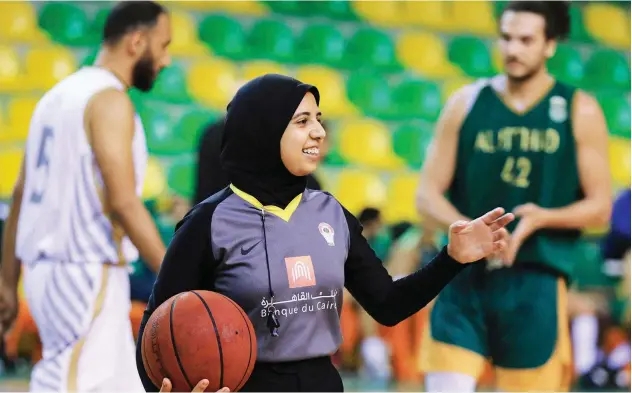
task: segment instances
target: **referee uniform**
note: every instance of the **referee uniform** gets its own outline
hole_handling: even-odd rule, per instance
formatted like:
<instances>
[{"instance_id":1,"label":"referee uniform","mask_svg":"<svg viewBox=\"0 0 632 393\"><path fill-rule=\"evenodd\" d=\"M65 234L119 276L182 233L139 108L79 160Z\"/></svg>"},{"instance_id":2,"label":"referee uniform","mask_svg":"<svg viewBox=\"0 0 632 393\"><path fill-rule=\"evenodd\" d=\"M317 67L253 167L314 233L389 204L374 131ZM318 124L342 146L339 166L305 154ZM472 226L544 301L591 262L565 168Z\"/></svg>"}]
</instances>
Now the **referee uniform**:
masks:
<instances>
[{"instance_id":1,"label":"referee uniform","mask_svg":"<svg viewBox=\"0 0 632 393\"><path fill-rule=\"evenodd\" d=\"M340 314L345 287L377 322L391 327L415 313L433 299L446 284L466 266L450 258L445 249L423 269L396 281L391 278L362 235L361 224L328 192L306 189L306 178L294 176L285 168L280 157L280 140L286 127L306 93L310 92L319 100L318 89L285 76L267 75L249 82L239 90L228 108L222 147L222 166L228 171L231 185L197 205L178 224L153 290L141 327L140 338L147 320L156 307L175 294L190 290L212 290L228 296L241 306L249 316L256 332L258 352L254 371L241 391L343 391L342 381L330 358L341 344ZM147 391L157 391L144 370L139 345L137 349L137 367ZM220 386L209 386L208 391L218 390Z\"/></svg>"}]
</instances>

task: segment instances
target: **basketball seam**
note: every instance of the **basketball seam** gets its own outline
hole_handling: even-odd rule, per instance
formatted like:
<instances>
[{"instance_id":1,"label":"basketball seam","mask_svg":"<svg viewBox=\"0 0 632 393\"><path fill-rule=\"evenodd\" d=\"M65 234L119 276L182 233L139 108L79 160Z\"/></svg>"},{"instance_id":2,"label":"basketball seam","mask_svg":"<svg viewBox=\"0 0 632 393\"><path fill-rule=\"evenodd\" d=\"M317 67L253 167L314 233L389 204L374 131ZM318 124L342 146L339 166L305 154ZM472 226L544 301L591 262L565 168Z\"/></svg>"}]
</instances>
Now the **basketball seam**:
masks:
<instances>
[{"instance_id":1,"label":"basketball seam","mask_svg":"<svg viewBox=\"0 0 632 393\"><path fill-rule=\"evenodd\" d=\"M183 366L177 349L174 332L173 325L173 315L176 303L178 299L181 295L174 299L171 305L169 316L170 334L176 360L179 367L190 389L192 390L193 386L190 381L187 375Z\"/></svg>"},{"instance_id":2,"label":"basketball seam","mask_svg":"<svg viewBox=\"0 0 632 393\"><path fill-rule=\"evenodd\" d=\"M250 333L250 329L246 329L248 330L249 339L249 343L250 347L248 364L241 379L240 380L239 384L237 386L236 390L239 390L242 386L241 385L249 369L252 358L252 338ZM247 320L245 315L241 308L231 299L229 299L231 304L236 308L246 323L246 327L248 324L249 320Z\"/></svg>"},{"instance_id":3,"label":"basketball seam","mask_svg":"<svg viewBox=\"0 0 632 393\"><path fill-rule=\"evenodd\" d=\"M145 353L145 348L146 348L143 336L140 340L141 344L141 358L143 362L143 364L151 381L155 384L154 382L156 375L153 370ZM145 329L147 328L146 326Z\"/></svg>"},{"instance_id":4,"label":"basketball seam","mask_svg":"<svg viewBox=\"0 0 632 393\"><path fill-rule=\"evenodd\" d=\"M190 291L198 297L207 311L213 325L215 332L218 348L220 364L220 377L218 390L223 387L224 367L224 363L222 347L220 335L214 318L210 309L204 300L201 295L200 295L195 291Z\"/></svg>"}]
</instances>

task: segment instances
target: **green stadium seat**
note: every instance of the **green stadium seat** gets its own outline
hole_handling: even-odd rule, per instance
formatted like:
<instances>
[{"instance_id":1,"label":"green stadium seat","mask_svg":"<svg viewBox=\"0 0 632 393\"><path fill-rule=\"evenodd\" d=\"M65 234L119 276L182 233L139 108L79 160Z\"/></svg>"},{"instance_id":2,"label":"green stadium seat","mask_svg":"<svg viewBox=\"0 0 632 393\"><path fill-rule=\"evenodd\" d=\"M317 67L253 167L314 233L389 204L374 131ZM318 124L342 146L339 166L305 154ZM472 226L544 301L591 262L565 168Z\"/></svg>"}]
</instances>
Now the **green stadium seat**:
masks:
<instances>
[{"instance_id":1,"label":"green stadium seat","mask_svg":"<svg viewBox=\"0 0 632 393\"><path fill-rule=\"evenodd\" d=\"M283 63L291 63L294 59L294 35L292 30L286 22L274 20L259 20L253 26L248 35L248 42L250 46L251 56L256 58L274 60Z\"/></svg>"},{"instance_id":2,"label":"green stadium seat","mask_svg":"<svg viewBox=\"0 0 632 393\"><path fill-rule=\"evenodd\" d=\"M357 19L349 1L345 0L331 0L327 1L320 1L312 2L315 9L315 13L319 14L326 17L337 20L353 20Z\"/></svg>"},{"instance_id":3,"label":"green stadium seat","mask_svg":"<svg viewBox=\"0 0 632 393\"><path fill-rule=\"evenodd\" d=\"M432 138L432 127L425 123L418 122L404 123L393 132L393 149L395 153L406 161L411 168L416 169L420 168L425 158L426 150Z\"/></svg>"},{"instance_id":4,"label":"green stadium seat","mask_svg":"<svg viewBox=\"0 0 632 393\"><path fill-rule=\"evenodd\" d=\"M587 87L594 89L616 88L622 90L630 91L630 65L622 53L608 49L601 49L594 52L587 62L585 72L585 83Z\"/></svg>"},{"instance_id":5,"label":"green stadium seat","mask_svg":"<svg viewBox=\"0 0 632 393\"><path fill-rule=\"evenodd\" d=\"M147 136L147 143L149 152L154 155L161 156L172 156L193 151L193 146L176 133L171 120L166 110L161 110L153 105L151 107L145 106L138 111L143 123Z\"/></svg>"},{"instance_id":6,"label":"green stadium seat","mask_svg":"<svg viewBox=\"0 0 632 393\"><path fill-rule=\"evenodd\" d=\"M390 88L387 81L380 75L365 71L350 74L347 80L347 93L351 102L362 110L365 114L372 115L382 118L390 117L392 113L391 96Z\"/></svg>"},{"instance_id":7,"label":"green stadium seat","mask_svg":"<svg viewBox=\"0 0 632 393\"><path fill-rule=\"evenodd\" d=\"M296 57L303 60L302 62L306 62L333 66L337 66L341 64L345 50L345 40L342 34L331 24L314 24L305 28L297 40L296 47Z\"/></svg>"},{"instance_id":8,"label":"green stadium seat","mask_svg":"<svg viewBox=\"0 0 632 393\"><path fill-rule=\"evenodd\" d=\"M167 170L167 182L169 189L179 196L190 200L194 192L195 170L197 165L195 160L192 156L187 158L178 160Z\"/></svg>"},{"instance_id":9,"label":"green stadium seat","mask_svg":"<svg viewBox=\"0 0 632 393\"><path fill-rule=\"evenodd\" d=\"M194 147L198 146L199 139L206 125L216 120L219 116L215 113L201 108L196 108L196 109L189 111L181 117L176 127L176 134L189 145Z\"/></svg>"},{"instance_id":10,"label":"green stadium seat","mask_svg":"<svg viewBox=\"0 0 632 393\"><path fill-rule=\"evenodd\" d=\"M86 45L91 43L92 34L89 33L91 29L89 20L83 9L73 3L61 2L49 2L44 4L40 10L39 17L39 25L50 34L53 40L67 45L76 46Z\"/></svg>"},{"instance_id":11,"label":"green stadium seat","mask_svg":"<svg viewBox=\"0 0 632 393\"><path fill-rule=\"evenodd\" d=\"M396 60L395 47L393 41L389 35L382 31L368 27L365 27L358 30L350 39L347 45L344 65L350 69L373 68L383 71L395 71L401 68Z\"/></svg>"},{"instance_id":12,"label":"green stadium seat","mask_svg":"<svg viewBox=\"0 0 632 393\"><path fill-rule=\"evenodd\" d=\"M102 38L103 33L103 29L107 18L110 12L110 8L103 8L98 11L95 15L91 25L91 30L90 34L92 34L94 38L95 42L99 42Z\"/></svg>"},{"instance_id":13,"label":"green stadium seat","mask_svg":"<svg viewBox=\"0 0 632 393\"><path fill-rule=\"evenodd\" d=\"M479 38L471 36L462 36L454 38L449 44L448 51L448 59L453 63L457 65L463 70L466 75L473 77L486 77L490 76L494 73L492 63L490 52L485 43Z\"/></svg>"},{"instance_id":14,"label":"green stadium seat","mask_svg":"<svg viewBox=\"0 0 632 393\"><path fill-rule=\"evenodd\" d=\"M303 3L301 1L291 0L285 1L264 1L263 3L269 7L273 12L281 14L292 15L300 15L303 10L303 6L299 3Z\"/></svg>"},{"instance_id":15,"label":"green stadium seat","mask_svg":"<svg viewBox=\"0 0 632 393\"><path fill-rule=\"evenodd\" d=\"M186 77L184 71L180 65L176 64L173 64L162 70L151 92L151 94L157 98L174 103L186 103L191 101L191 100L186 89Z\"/></svg>"},{"instance_id":16,"label":"green stadium seat","mask_svg":"<svg viewBox=\"0 0 632 393\"><path fill-rule=\"evenodd\" d=\"M584 21L583 13L582 12L582 8L576 4L571 4L570 9L571 23L571 27L570 38L575 41L586 42L591 42L592 38L587 31Z\"/></svg>"},{"instance_id":17,"label":"green stadium seat","mask_svg":"<svg viewBox=\"0 0 632 393\"><path fill-rule=\"evenodd\" d=\"M442 104L442 95L439 86L433 82L414 79L409 79L401 82L393 89L392 94L393 106L401 118L421 118L425 120L432 121L437 120Z\"/></svg>"},{"instance_id":18,"label":"green stadium seat","mask_svg":"<svg viewBox=\"0 0 632 393\"><path fill-rule=\"evenodd\" d=\"M574 85L579 85L582 81L584 77L584 66L581 55L576 49L569 45L559 44L554 57L549 60L548 67L551 73L558 79L566 83Z\"/></svg>"},{"instance_id":19,"label":"green stadium seat","mask_svg":"<svg viewBox=\"0 0 632 393\"><path fill-rule=\"evenodd\" d=\"M215 54L233 59L242 59L246 57L246 38L241 24L236 20L224 15L215 14L208 16L201 21L199 25L199 37L201 41L210 47Z\"/></svg>"},{"instance_id":20,"label":"green stadium seat","mask_svg":"<svg viewBox=\"0 0 632 393\"><path fill-rule=\"evenodd\" d=\"M603 95L598 98L605 116L610 134L621 137L630 138L631 110L629 100L623 98L618 94L614 95Z\"/></svg>"},{"instance_id":21,"label":"green stadium seat","mask_svg":"<svg viewBox=\"0 0 632 393\"><path fill-rule=\"evenodd\" d=\"M340 151L340 147L336 139L328 135L327 137L329 146L327 153L325 156L324 161L327 166L331 166L340 167L345 166L347 163Z\"/></svg>"}]
</instances>

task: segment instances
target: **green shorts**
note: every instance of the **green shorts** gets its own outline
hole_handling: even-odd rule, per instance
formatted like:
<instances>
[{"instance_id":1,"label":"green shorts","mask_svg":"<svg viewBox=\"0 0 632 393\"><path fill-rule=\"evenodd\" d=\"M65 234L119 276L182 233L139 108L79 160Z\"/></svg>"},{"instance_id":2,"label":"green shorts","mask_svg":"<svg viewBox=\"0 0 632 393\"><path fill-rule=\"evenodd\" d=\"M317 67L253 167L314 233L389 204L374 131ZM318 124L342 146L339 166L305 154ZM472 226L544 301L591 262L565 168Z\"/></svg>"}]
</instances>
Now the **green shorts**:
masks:
<instances>
[{"instance_id":1,"label":"green shorts","mask_svg":"<svg viewBox=\"0 0 632 393\"><path fill-rule=\"evenodd\" d=\"M567 376L562 372L570 363L570 339L568 334L565 281L547 272L523 268L504 268L488 271L484 263L478 263L467 268L445 287L437 298L431 312L429 327L422 349L422 367L425 372L455 372L479 377L487 360L495 366L497 383L501 389L558 390L563 388ZM543 378L549 381L538 381Z\"/></svg>"}]
</instances>

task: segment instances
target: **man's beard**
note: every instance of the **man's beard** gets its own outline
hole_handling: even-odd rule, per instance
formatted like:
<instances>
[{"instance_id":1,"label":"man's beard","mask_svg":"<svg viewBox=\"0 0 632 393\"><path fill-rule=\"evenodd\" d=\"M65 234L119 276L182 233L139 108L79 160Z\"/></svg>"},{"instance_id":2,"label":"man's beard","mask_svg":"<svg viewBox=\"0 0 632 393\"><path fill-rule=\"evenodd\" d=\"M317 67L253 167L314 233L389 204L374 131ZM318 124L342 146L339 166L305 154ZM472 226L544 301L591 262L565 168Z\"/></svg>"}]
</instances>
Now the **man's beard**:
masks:
<instances>
[{"instance_id":1,"label":"man's beard","mask_svg":"<svg viewBox=\"0 0 632 393\"><path fill-rule=\"evenodd\" d=\"M156 79L156 75L154 69L154 62L151 56L147 52L135 65L133 69L132 78L132 85L136 88L144 92L150 91L153 86Z\"/></svg>"},{"instance_id":2,"label":"man's beard","mask_svg":"<svg viewBox=\"0 0 632 393\"><path fill-rule=\"evenodd\" d=\"M523 83L530 80L531 79L540 71L544 64L541 64L537 66L527 70L524 74L517 76L506 73L507 78L511 81L515 83Z\"/></svg>"}]
</instances>

